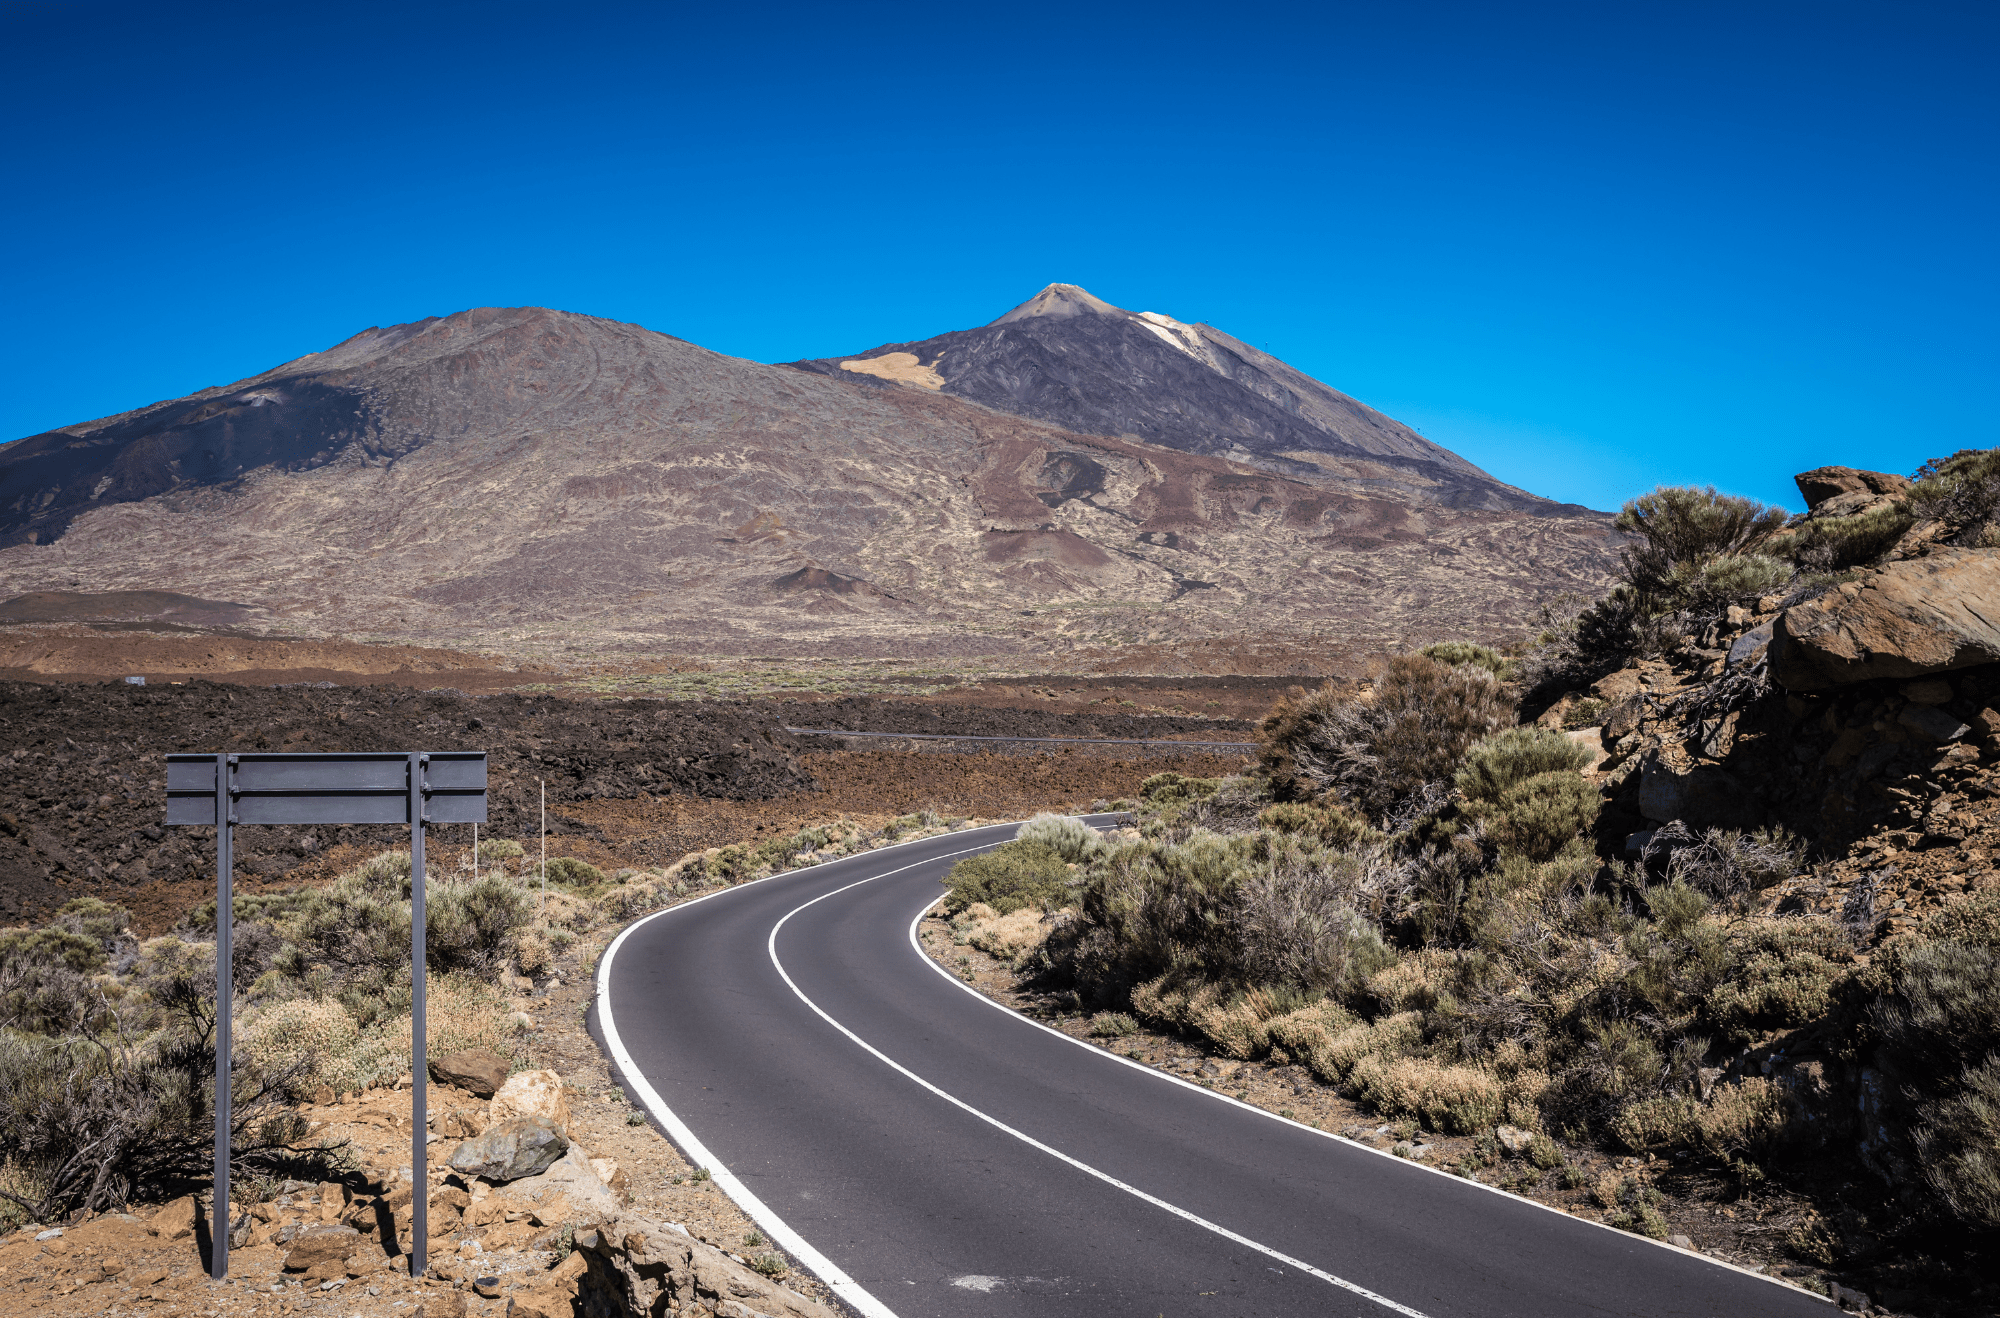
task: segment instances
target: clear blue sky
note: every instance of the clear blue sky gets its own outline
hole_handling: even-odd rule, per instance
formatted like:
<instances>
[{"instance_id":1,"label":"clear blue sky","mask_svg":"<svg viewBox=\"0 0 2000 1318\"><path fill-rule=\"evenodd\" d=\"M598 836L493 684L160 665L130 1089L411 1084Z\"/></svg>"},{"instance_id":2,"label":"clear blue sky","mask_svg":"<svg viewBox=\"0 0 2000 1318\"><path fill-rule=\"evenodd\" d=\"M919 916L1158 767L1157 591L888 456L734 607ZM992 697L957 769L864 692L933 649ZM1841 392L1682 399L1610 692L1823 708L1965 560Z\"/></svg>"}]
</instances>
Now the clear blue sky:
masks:
<instances>
[{"instance_id":1,"label":"clear blue sky","mask_svg":"<svg viewBox=\"0 0 2000 1318\"><path fill-rule=\"evenodd\" d=\"M635 322L732 354L770 362L832 354L983 323L1052 281L1074 282L1119 305L1213 323L1415 426L1514 484L1606 508L1658 482L1708 482L1797 508L1792 472L1828 462L1895 470L1996 437L1995 129L2000 126L2000 5L1918 3L1129 5L129 5L0 2L0 114L5 114L0 435L16 437L253 374L366 328L481 305L539 304Z\"/></svg>"}]
</instances>

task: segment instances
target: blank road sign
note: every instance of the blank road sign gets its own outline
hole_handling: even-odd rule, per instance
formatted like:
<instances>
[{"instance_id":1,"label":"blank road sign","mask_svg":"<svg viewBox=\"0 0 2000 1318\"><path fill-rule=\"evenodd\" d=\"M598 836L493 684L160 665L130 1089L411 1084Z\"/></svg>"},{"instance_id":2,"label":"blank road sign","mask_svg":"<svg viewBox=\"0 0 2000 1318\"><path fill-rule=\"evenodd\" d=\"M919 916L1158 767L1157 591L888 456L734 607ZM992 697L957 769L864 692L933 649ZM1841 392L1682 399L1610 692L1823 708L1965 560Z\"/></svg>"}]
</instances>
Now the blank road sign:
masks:
<instances>
[{"instance_id":1,"label":"blank road sign","mask_svg":"<svg viewBox=\"0 0 2000 1318\"><path fill-rule=\"evenodd\" d=\"M223 787L229 807L227 822L246 825L349 824L410 824L412 794L410 790L411 756L406 753L242 754L227 756ZM486 758L484 752L432 752L418 758L422 823L486 823ZM168 824L216 824L217 757L213 755L169 755L168 760Z\"/></svg>"}]
</instances>

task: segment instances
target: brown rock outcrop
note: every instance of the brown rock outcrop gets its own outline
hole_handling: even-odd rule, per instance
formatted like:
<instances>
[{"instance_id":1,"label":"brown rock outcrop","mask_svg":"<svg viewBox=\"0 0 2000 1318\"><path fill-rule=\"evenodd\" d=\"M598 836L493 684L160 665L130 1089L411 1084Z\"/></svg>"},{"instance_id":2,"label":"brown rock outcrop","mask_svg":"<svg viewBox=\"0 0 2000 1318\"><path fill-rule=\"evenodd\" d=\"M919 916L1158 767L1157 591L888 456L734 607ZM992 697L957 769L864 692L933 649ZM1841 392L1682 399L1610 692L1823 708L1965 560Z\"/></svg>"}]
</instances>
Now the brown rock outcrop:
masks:
<instances>
[{"instance_id":1,"label":"brown rock outcrop","mask_svg":"<svg viewBox=\"0 0 2000 1318\"><path fill-rule=\"evenodd\" d=\"M1822 503L1845 494L1860 492L1875 495L1899 494L1912 484L1907 478L1891 473L1864 471L1842 466L1828 466L1797 474L1794 479L1810 510L1817 510Z\"/></svg>"},{"instance_id":2,"label":"brown rock outcrop","mask_svg":"<svg viewBox=\"0 0 2000 1318\"><path fill-rule=\"evenodd\" d=\"M1786 611L1778 620L1771 648L1772 677L1789 690L1816 690L1877 678L1910 678L2000 661L2000 556L1988 551L1936 548L1924 557L1885 565L1865 578Z\"/></svg>"},{"instance_id":3,"label":"brown rock outcrop","mask_svg":"<svg viewBox=\"0 0 2000 1318\"><path fill-rule=\"evenodd\" d=\"M506 1060L484 1048L470 1048L449 1052L429 1059L428 1068L431 1077L440 1083L454 1085L482 1098L491 1098L507 1079L510 1067Z\"/></svg>"},{"instance_id":4,"label":"brown rock outcrop","mask_svg":"<svg viewBox=\"0 0 2000 1318\"><path fill-rule=\"evenodd\" d=\"M778 1318L833 1318L831 1309L733 1261L719 1250L696 1241L681 1231L637 1217L623 1216L590 1230L579 1230L573 1239L578 1253L587 1255L588 1271L574 1279L588 1312L640 1316L701 1308L720 1315L766 1314Z\"/></svg>"}]
</instances>

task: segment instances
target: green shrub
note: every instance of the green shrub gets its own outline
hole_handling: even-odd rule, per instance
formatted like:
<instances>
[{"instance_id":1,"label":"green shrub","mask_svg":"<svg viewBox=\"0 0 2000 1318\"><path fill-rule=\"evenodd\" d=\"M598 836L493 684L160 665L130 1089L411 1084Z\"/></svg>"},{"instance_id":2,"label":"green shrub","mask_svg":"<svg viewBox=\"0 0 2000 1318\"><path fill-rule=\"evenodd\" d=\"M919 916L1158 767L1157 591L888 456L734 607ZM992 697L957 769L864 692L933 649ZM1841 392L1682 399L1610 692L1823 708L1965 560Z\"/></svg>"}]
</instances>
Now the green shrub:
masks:
<instances>
[{"instance_id":1,"label":"green shrub","mask_svg":"<svg viewBox=\"0 0 2000 1318\"><path fill-rule=\"evenodd\" d=\"M1089 1026L1090 1036L1098 1038L1112 1038L1127 1037L1138 1032L1138 1024L1129 1014L1115 1012L1100 1012L1091 1019Z\"/></svg>"},{"instance_id":2,"label":"green shrub","mask_svg":"<svg viewBox=\"0 0 2000 1318\"><path fill-rule=\"evenodd\" d=\"M1465 641L1437 642L1422 648L1420 654L1437 662L1449 666L1472 664L1485 669L1503 681L1512 675L1513 661L1491 648Z\"/></svg>"},{"instance_id":3,"label":"green shrub","mask_svg":"<svg viewBox=\"0 0 2000 1318\"><path fill-rule=\"evenodd\" d=\"M1738 938L1732 973L1706 996L1708 1018L1731 1039L1745 1043L1765 1031L1798 1028L1826 1016L1833 1008L1844 984L1855 972L1855 957L1844 932L1830 920L1799 917L1782 921L1750 923Z\"/></svg>"},{"instance_id":4,"label":"green shrub","mask_svg":"<svg viewBox=\"0 0 2000 1318\"><path fill-rule=\"evenodd\" d=\"M1016 841L1028 844L1039 844L1056 853L1065 862L1078 864L1105 849L1105 843L1097 831L1078 819L1053 813L1040 813L1022 825L1016 833Z\"/></svg>"},{"instance_id":5,"label":"green shrub","mask_svg":"<svg viewBox=\"0 0 2000 1318\"><path fill-rule=\"evenodd\" d=\"M1146 804L1156 807L1166 807L1184 802L1203 799L1214 795L1221 785L1221 779L1193 778L1170 771L1148 776L1140 785L1140 797Z\"/></svg>"},{"instance_id":6,"label":"green shrub","mask_svg":"<svg viewBox=\"0 0 2000 1318\"><path fill-rule=\"evenodd\" d=\"M957 861L947 876L946 910L956 913L979 901L993 908L996 914L1005 915L1033 906L1047 909L1063 905L1069 895L1067 885L1072 875L1060 852L1041 842L1012 841L984 854Z\"/></svg>"},{"instance_id":7,"label":"green shrub","mask_svg":"<svg viewBox=\"0 0 2000 1318\"><path fill-rule=\"evenodd\" d=\"M1565 771L1573 776L1590 764L1591 756L1587 748L1559 732L1535 726L1507 728L1472 746L1454 780L1455 787L1470 800L1497 803L1508 790L1532 777Z\"/></svg>"},{"instance_id":8,"label":"green shrub","mask_svg":"<svg viewBox=\"0 0 2000 1318\"><path fill-rule=\"evenodd\" d=\"M546 875L549 881L579 887L595 886L605 882L605 874L597 867L574 857L553 857L546 862Z\"/></svg>"},{"instance_id":9,"label":"green shrub","mask_svg":"<svg viewBox=\"0 0 2000 1318\"><path fill-rule=\"evenodd\" d=\"M1771 552L1789 558L1802 572L1819 573L1836 572L1871 562L1894 546L1915 520L1904 505L1892 502L1853 516L1808 519L1790 528L1770 544Z\"/></svg>"},{"instance_id":10,"label":"green shrub","mask_svg":"<svg viewBox=\"0 0 2000 1318\"><path fill-rule=\"evenodd\" d=\"M1911 513L1919 519L1944 521L1951 530L1954 543L1970 546L1982 543L1980 534L1993 520L1996 509L2000 509L2000 449L1967 450L1925 463L1916 474L1916 482L1903 498Z\"/></svg>"},{"instance_id":11,"label":"green shrub","mask_svg":"<svg viewBox=\"0 0 2000 1318\"><path fill-rule=\"evenodd\" d=\"M1257 814L1257 821L1261 826L1280 833L1295 834L1314 840L1328 847L1340 849L1352 847L1374 834L1368 825L1336 802L1311 803L1281 802L1266 807Z\"/></svg>"},{"instance_id":12,"label":"green shrub","mask_svg":"<svg viewBox=\"0 0 2000 1318\"><path fill-rule=\"evenodd\" d=\"M507 839L494 839L490 838L480 842L477 851L477 858L481 863L495 864L525 857L525 850L521 843Z\"/></svg>"},{"instance_id":13,"label":"green shrub","mask_svg":"<svg viewBox=\"0 0 2000 1318\"><path fill-rule=\"evenodd\" d=\"M1302 697L1281 699L1259 726L1262 768L1292 797L1309 797L1331 792L1358 807L1379 826L1440 796L1471 745L1509 721L1513 703L1491 673L1478 665L1449 666L1419 655L1393 658L1377 681L1373 701L1346 700L1332 685Z\"/></svg>"},{"instance_id":14,"label":"green shrub","mask_svg":"<svg viewBox=\"0 0 2000 1318\"><path fill-rule=\"evenodd\" d=\"M1570 706L1564 713L1563 725L1564 731L1580 731L1602 726L1608 707L1604 700L1594 697L1587 697Z\"/></svg>"},{"instance_id":15,"label":"green shrub","mask_svg":"<svg viewBox=\"0 0 2000 1318\"><path fill-rule=\"evenodd\" d=\"M1745 497L1721 495L1712 487L1660 487L1625 504L1616 522L1618 529L1639 537L1640 542L1623 550L1624 576L1645 613L1657 613L1760 593L1789 578L1791 569L1780 561L1755 552L1786 526L1787 513Z\"/></svg>"},{"instance_id":16,"label":"green shrub","mask_svg":"<svg viewBox=\"0 0 2000 1318\"><path fill-rule=\"evenodd\" d=\"M1572 769L1539 774L1510 786L1481 815L1487 822L1489 834L1504 851L1516 853L1535 861L1551 861L1579 834L1593 825L1602 803L1598 791Z\"/></svg>"},{"instance_id":17,"label":"green shrub","mask_svg":"<svg viewBox=\"0 0 2000 1318\"><path fill-rule=\"evenodd\" d=\"M1911 1141L1927 1184L1937 1201L1960 1221L1985 1230L2000 1228L2000 1055L1992 1055L1961 1073L1946 1095L1921 1105Z\"/></svg>"}]
</instances>

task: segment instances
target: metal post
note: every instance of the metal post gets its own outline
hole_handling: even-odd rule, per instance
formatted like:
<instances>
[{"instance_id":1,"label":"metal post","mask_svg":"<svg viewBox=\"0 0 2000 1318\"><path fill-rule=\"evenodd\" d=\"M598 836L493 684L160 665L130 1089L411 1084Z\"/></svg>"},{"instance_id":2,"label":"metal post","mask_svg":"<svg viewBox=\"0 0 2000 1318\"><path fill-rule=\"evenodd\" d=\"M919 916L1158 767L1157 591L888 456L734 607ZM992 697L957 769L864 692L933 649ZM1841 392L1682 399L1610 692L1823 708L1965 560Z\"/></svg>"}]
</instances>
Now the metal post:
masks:
<instances>
[{"instance_id":1,"label":"metal post","mask_svg":"<svg viewBox=\"0 0 2000 1318\"><path fill-rule=\"evenodd\" d=\"M544 780L538 779L538 787L540 791L540 878L541 892L539 910L545 909L546 893L546 792Z\"/></svg>"},{"instance_id":2,"label":"metal post","mask_svg":"<svg viewBox=\"0 0 2000 1318\"><path fill-rule=\"evenodd\" d=\"M413 975L412 1100L412 1244L410 1276L422 1276L426 1261L428 1180L427 1159L427 1059L425 890L424 833L424 775L429 756L411 752L409 759L409 806L411 826L412 940Z\"/></svg>"},{"instance_id":3,"label":"metal post","mask_svg":"<svg viewBox=\"0 0 2000 1318\"><path fill-rule=\"evenodd\" d=\"M233 840L234 806L231 781L234 757L218 753L215 758L216 787L217 887L215 959L216 987L216 1016L215 1149L210 1219L212 1279L220 1281L227 1277L230 1222L230 1168L232 1135L231 1069L232 1065L233 947Z\"/></svg>"}]
</instances>

